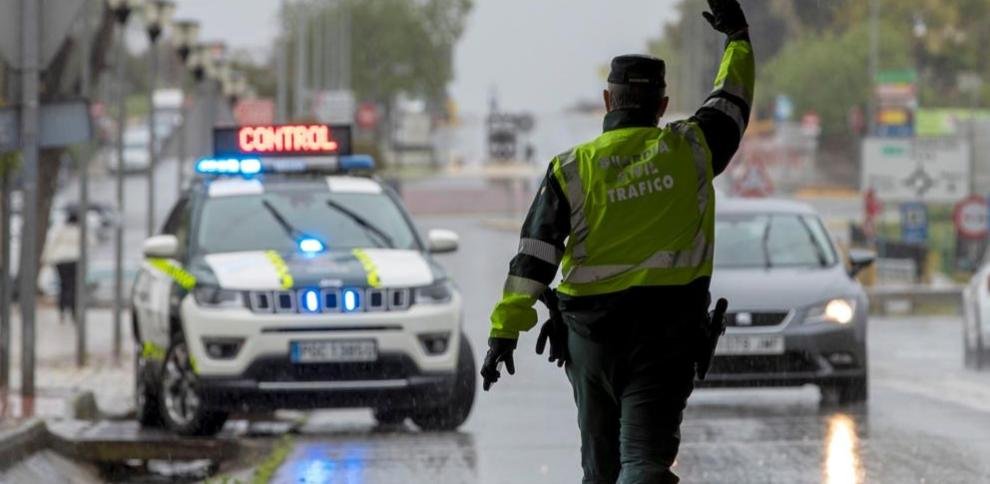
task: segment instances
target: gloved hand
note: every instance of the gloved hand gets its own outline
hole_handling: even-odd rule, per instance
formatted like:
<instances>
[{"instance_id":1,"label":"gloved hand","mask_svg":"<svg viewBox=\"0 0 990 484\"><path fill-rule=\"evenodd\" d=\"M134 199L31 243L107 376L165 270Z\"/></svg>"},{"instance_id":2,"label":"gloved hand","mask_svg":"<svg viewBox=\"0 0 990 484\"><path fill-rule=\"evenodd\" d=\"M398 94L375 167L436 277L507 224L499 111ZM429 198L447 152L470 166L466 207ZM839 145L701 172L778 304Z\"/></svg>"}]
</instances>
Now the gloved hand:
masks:
<instances>
[{"instance_id":1,"label":"gloved hand","mask_svg":"<svg viewBox=\"0 0 990 484\"><path fill-rule=\"evenodd\" d=\"M569 361L569 354L567 342L568 334L568 330L566 324L561 321L551 318L542 324L537 341L536 348L536 353L542 355L548 341L549 341L548 361L552 363L556 362L558 367L563 367L566 362Z\"/></svg>"},{"instance_id":2,"label":"gloved hand","mask_svg":"<svg viewBox=\"0 0 990 484\"><path fill-rule=\"evenodd\" d=\"M504 363L507 371L511 375L515 373L513 354L517 344L517 339L501 338L489 338L489 348L484 360L480 373L483 378L483 387L484 391L488 391L491 387L500 377L499 364Z\"/></svg>"},{"instance_id":3,"label":"gloved hand","mask_svg":"<svg viewBox=\"0 0 990 484\"><path fill-rule=\"evenodd\" d=\"M725 34L731 39L735 38L746 33L748 29L748 25L743 12L737 0L708 0L708 2L711 12L703 12L703 16L712 26L716 30Z\"/></svg>"}]
</instances>

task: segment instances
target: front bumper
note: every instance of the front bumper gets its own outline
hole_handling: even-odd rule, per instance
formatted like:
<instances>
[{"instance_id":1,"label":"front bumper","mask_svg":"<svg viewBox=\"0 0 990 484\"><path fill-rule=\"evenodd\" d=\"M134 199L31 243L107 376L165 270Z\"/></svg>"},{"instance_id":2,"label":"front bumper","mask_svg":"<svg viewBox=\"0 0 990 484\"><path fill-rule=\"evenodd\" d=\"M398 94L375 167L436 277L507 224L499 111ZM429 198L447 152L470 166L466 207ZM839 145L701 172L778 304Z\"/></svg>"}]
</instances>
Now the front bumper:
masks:
<instances>
[{"instance_id":1,"label":"front bumper","mask_svg":"<svg viewBox=\"0 0 990 484\"><path fill-rule=\"evenodd\" d=\"M381 357L380 362L386 362L391 354L406 360L407 375L452 373L456 370L460 339L461 299L456 292L449 303L432 305L415 305L404 311L351 313L347 314L266 314L254 313L245 308L229 309L204 308L196 304L191 296L186 296L181 305L182 329L199 377L205 381L218 380L238 380L252 377L254 368L266 362L278 365L280 361L289 364L290 342L312 340L373 340ZM206 352L207 340L232 340L241 342L239 350L233 358L213 358ZM430 354L420 339L420 335L443 334L448 335L446 349L438 354ZM346 374L334 378L349 378ZM371 379L387 379L381 376Z\"/></svg>"},{"instance_id":2,"label":"front bumper","mask_svg":"<svg viewBox=\"0 0 990 484\"><path fill-rule=\"evenodd\" d=\"M286 356L269 356L256 359L243 374L233 377L199 377L199 393L209 407L243 411L265 409L299 409L384 406L395 409L408 409L432 407L452 397L456 372L422 373L408 356L400 354L381 354L375 363L308 364L292 364Z\"/></svg>"},{"instance_id":3,"label":"front bumper","mask_svg":"<svg viewBox=\"0 0 990 484\"><path fill-rule=\"evenodd\" d=\"M777 355L717 355L706 378L695 382L698 388L713 387L796 386L807 384L817 384L866 377L868 360L865 342L865 315L860 315L855 321L845 326L829 323L802 325L799 318L778 332L729 331L726 335L767 334L778 334L784 337L784 353ZM833 359L836 354L847 354L852 361L838 363Z\"/></svg>"}]
</instances>

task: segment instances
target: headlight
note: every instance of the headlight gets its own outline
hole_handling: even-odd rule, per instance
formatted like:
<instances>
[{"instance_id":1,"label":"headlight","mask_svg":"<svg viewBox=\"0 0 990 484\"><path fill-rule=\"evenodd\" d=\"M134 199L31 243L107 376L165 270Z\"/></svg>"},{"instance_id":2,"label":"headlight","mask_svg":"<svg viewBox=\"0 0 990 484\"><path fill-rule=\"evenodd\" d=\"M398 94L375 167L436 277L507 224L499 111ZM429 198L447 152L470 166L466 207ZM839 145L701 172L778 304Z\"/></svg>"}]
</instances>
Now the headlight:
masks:
<instances>
[{"instance_id":1,"label":"headlight","mask_svg":"<svg viewBox=\"0 0 990 484\"><path fill-rule=\"evenodd\" d=\"M217 308L236 308L245 306L244 297L240 291L227 290L216 287L204 286L206 287L198 287L194 289L193 294L195 301L202 306Z\"/></svg>"},{"instance_id":2,"label":"headlight","mask_svg":"<svg viewBox=\"0 0 990 484\"><path fill-rule=\"evenodd\" d=\"M828 301L823 304L815 306L809 309L805 321L807 323L811 323L828 322L842 324L849 324L855 317L856 299L838 298Z\"/></svg>"},{"instance_id":3,"label":"headlight","mask_svg":"<svg viewBox=\"0 0 990 484\"><path fill-rule=\"evenodd\" d=\"M439 280L428 286L416 288L414 292L414 304L439 304L449 302L452 297L453 289L451 283L447 280Z\"/></svg>"}]
</instances>

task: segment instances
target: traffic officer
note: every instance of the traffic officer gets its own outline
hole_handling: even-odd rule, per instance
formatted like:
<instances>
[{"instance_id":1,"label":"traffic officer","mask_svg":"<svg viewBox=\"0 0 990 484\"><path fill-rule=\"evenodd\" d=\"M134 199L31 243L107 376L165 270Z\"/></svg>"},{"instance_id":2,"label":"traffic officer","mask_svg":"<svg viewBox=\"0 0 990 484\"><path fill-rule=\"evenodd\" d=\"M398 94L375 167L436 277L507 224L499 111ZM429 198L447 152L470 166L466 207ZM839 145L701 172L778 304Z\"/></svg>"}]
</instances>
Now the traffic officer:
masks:
<instances>
[{"instance_id":1,"label":"traffic officer","mask_svg":"<svg viewBox=\"0 0 990 484\"><path fill-rule=\"evenodd\" d=\"M678 482L670 469L678 452L681 415L694 385L696 339L709 305L709 283L713 267L715 194L712 179L723 171L736 151L747 126L754 89L754 59L745 18L737 0L707 0L711 9L703 18L728 37L713 91L692 118L657 127L667 107L664 61L645 55L624 55L613 59L604 98L606 110L603 135L554 157L523 225L518 253L511 261L502 297L492 312L489 350L481 370L486 391L499 377L502 363L511 375L515 370L512 355L519 333L531 329L537 321L534 303L548 287L562 264L562 279L557 290L566 327L565 341L551 340L551 344L566 344L569 357L566 368L578 410L585 483L637 483Z\"/></svg>"}]
</instances>

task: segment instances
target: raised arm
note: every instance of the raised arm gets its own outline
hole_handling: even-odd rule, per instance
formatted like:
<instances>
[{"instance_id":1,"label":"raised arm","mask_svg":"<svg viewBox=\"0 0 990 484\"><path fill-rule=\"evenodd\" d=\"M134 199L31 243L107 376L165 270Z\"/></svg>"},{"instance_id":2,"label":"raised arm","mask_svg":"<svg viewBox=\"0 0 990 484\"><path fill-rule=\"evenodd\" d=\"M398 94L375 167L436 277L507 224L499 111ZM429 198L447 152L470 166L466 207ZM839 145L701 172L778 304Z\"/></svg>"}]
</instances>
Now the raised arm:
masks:
<instances>
[{"instance_id":1,"label":"raised arm","mask_svg":"<svg viewBox=\"0 0 990 484\"><path fill-rule=\"evenodd\" d=\"M738 148L749 121L755 85L755 61L744 14L736 0L708 0L712 13L705 12L704 16L715 29L727 35L726 45L713 90L702 107L697 111L693 118L702 130L712 155L713 174L717 175L723 172Z\"/></svg>"}]
</instances>

